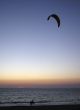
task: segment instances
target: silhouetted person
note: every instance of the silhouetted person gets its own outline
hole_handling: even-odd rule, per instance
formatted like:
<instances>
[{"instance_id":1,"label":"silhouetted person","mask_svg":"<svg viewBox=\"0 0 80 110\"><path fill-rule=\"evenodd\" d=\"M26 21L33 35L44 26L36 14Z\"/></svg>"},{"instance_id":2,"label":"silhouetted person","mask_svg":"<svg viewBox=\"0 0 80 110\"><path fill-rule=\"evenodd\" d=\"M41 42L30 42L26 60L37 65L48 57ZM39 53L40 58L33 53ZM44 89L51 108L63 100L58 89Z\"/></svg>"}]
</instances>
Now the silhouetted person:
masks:
<instances>
[{"instance_id":1,"label":"silhouetted person","mask_svg":"<svg viewBox=\"0 0 80 110\"><path fill-rule=\"evenodd\" d=\"M31 100L30 103L31 106L35 103L34 100Z\"/></svg>"}]
</instances>

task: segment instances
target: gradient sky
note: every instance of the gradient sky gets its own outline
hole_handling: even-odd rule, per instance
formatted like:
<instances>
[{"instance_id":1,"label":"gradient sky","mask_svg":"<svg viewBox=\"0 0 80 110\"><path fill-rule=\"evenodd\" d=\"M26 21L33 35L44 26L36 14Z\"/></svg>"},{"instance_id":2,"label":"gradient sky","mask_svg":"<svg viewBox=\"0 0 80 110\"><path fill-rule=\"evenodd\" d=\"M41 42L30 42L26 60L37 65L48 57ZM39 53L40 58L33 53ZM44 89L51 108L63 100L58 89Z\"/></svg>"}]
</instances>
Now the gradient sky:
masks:
<instances>
[{"instance_id":1,"label":"gradient sky","mask_svg":"<svg viewBox=\"0 0 80 110\"><path fill-rule=\"evenodd\" d=\"M34 84L34 85L38 85L43 84L41 85L52 84L50 85L59 84L80 84L80 11L80 0L0 0L0 85L13 85L22 86L26 85L28 86ZM53 13L54 13L58 14L61 20L61 24L60 28L57 27L57 23L53 18L49 21L47 21L47 16Z\"/></svg>"}]
</instances>

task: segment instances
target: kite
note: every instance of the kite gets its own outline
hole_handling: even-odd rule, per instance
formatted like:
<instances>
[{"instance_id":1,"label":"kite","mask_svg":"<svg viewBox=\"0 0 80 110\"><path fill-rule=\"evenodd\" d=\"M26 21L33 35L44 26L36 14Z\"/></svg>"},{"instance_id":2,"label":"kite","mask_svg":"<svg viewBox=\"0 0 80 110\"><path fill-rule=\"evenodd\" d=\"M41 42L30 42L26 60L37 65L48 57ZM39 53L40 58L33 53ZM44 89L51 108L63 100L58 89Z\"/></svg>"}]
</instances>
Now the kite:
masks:
<instances>
[{"instance_id":1,"label":"kite","mask_svg":"<svg viewBox=\"0 0 80 110\"><path fill-rule=\"evenodd\" d=\"M60 23L60 17L59 19L58 15L54 14L50 15L49 15L47 19L48 20L52 17L53 18L57 21L58 27L59 29Z\"/></svg>"}]
</instances>

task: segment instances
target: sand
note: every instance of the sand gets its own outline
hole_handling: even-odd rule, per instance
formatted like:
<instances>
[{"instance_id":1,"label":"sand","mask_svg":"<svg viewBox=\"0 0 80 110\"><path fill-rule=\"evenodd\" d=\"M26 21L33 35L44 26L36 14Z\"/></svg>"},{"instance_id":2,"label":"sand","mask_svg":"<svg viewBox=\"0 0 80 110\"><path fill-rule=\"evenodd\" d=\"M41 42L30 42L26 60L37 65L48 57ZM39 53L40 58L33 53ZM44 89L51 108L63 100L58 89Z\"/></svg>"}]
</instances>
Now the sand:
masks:
<instances>
[{"instance_id":1,"label":"sand","mask_svg":"<svg viewBox=\"0 0 80 110\"><path fill-rule=\"evenodd\" d=\"M72 105L51 105L37 106L12 106L0 107L0 110L80 110L80 104L76 104Z\"/></svg>"}]
</instances>

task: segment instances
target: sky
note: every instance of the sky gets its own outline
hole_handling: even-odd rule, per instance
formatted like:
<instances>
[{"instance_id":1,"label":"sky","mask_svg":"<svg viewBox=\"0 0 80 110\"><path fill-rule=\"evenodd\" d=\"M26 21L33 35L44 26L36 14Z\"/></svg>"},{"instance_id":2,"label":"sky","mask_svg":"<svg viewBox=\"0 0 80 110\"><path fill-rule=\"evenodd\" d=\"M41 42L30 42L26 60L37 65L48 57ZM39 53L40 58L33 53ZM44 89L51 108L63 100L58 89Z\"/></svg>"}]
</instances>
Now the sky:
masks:
<instances>
[{"instance_id":1,"label":"sky","mask_svg":"<svg viewBox=\"0 0 80 110\"><path fill-rule=\"evenodd\" d=\"M80 14L79 9L80 11L80 1L78 0L0 0L0 86L2 87L11 86L22 87L26 86L27 87L32 86L32 87L37 85L38 86L49 85L47 86L54 85L77 85L75 86L80 85ZM48 22L47 17L55 12L60 17L61 23L59 29L56 22L56 20L51 18Z\"/></svg>"}]
</instances>

